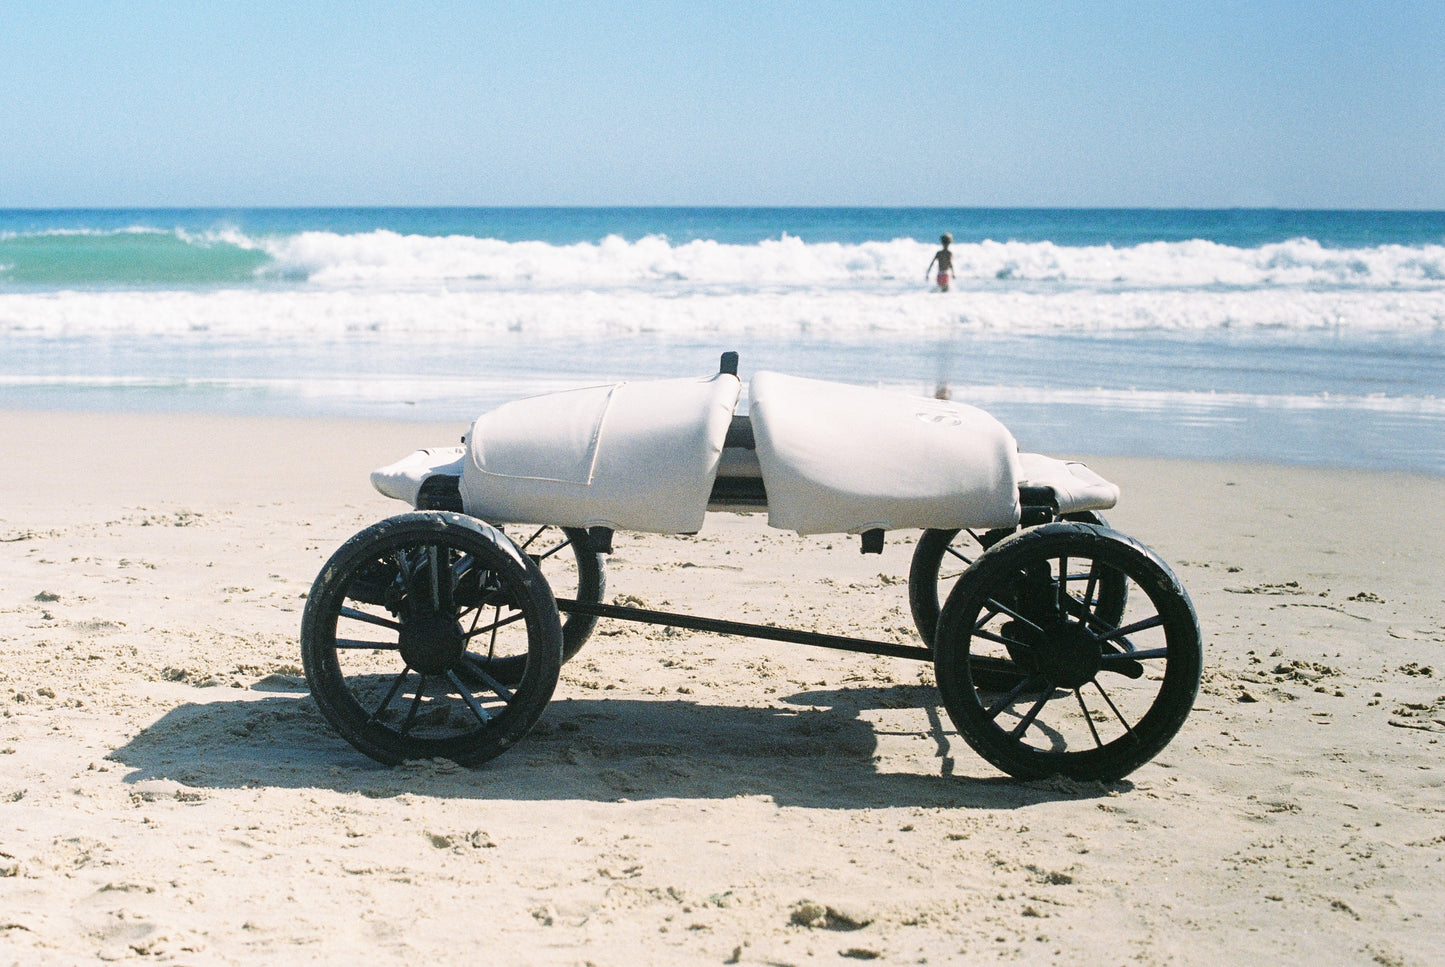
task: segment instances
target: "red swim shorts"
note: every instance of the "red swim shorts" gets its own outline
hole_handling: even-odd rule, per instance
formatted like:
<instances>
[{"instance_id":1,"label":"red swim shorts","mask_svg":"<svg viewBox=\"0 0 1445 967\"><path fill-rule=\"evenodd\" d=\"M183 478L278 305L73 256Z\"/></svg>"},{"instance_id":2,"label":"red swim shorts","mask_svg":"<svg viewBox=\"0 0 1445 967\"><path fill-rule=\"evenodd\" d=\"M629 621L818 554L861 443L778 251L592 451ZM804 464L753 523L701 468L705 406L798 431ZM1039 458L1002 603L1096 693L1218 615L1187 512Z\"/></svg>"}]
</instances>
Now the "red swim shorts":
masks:
<instances>
[{"instance_id":1,"label":"red swim shorts","mask_svg":"<svg viewBox=\"0 0 1445 967\"><path fill-rule=\"evenodd\" d=\"M937 276L937 283L940 289L946 289L949 287L950 279L950 275L945 272L940 272Z\"/></svg>"}]
</instances>

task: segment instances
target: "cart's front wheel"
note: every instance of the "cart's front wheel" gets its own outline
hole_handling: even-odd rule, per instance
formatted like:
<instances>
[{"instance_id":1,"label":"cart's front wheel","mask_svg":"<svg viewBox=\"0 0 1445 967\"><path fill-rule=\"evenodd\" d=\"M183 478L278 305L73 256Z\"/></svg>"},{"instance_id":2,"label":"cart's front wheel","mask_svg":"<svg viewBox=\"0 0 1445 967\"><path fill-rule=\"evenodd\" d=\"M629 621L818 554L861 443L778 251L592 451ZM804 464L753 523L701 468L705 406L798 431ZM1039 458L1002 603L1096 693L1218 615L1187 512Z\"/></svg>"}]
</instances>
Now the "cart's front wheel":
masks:
<instances>
[{"instance_id":1,"label":"cart's front wheel","mask_svg":"<svg viewBox=\"0 0 1445 967\"><path fill-rule=\"evenodd\" d=\"M1136 542L1100 526L1058 522L1023 531L988 550L962 575L943 608L935 644L935 665L942 700L960 734L983 757L1014 777L1033 778L1057 774L1085 780L1120 779L1158 753L1179 730L1191 709L1201 676L1202 652L1196 612L1178 580L1157 556ZM1105 614L1097 605L1099 590L1108 581L1120 585L1121 612Z\"/></svg>"},{"instance_id":2,"label":"cart's front wheel","mask_svg":"<svg viewBox=\"0 0 1445 967\"><path fill-rule=\"evenodd\" d=\"M554 598L537 564L498 531L474 518L443 512L422 512L390 518L361 531L334 554L314 583L303 617L301 643L306 676L319 709L348 742L371 757L390 765L411 758L445 757L468 766L498 755L529 732L552 695L561 665L562 633Z\"/></svg>"}]
</instances>

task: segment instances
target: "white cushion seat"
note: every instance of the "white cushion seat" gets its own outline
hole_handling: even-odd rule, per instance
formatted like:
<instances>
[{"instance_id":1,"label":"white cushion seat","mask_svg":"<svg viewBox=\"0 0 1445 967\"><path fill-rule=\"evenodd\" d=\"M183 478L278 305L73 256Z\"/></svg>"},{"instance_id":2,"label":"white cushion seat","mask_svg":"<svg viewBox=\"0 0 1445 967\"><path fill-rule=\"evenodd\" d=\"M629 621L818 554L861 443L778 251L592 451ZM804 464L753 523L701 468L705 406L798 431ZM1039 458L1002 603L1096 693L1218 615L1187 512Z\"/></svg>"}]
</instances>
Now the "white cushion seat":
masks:
<instances>
[{"instance_id":1,"label":"white cushion seat","mask_svg":"<svg viewBox=\"0 0 1445 967\"><path fill-rule=\"evenodd\" d=\"M665 533L693 533L701 528L727 430L742 387L736 376L724 373L701 379L678 379L616 384L542 395L508 403L479 417L469 431L459 490L467 513L495 523L525 523Z\"/></svg>"},{"instance_id":2,"label":"white cushion seat","mask_svg":"<svg viewBox=\"0 0 1445 967\"><path fill-rule=\"evenodd\" d=\"M805 534L919 528L1007 527L1019 521L1017 446L1011 434L992 416L971 406L889 391L761 372L750 382L750 415L772 526Z\"/></svg>"}]
</instances>

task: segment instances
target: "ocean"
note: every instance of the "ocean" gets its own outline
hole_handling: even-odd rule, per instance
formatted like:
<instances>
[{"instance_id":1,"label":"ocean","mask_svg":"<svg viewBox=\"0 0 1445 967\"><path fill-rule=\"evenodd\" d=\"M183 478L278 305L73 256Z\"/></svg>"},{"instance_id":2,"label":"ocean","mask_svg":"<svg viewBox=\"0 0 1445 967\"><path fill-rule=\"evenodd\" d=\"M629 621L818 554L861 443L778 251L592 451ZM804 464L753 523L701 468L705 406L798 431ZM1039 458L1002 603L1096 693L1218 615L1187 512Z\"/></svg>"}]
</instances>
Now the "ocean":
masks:
<instances>
[{"instance_id":1,"label":"ocean","mask_svg":"<svg viewBox=\"0 0 1445 967\"><path fill-rule=\"evenodd\" d=\"M0 408L177 411L334 416L457 422L516 396L603 381L708 374L724 350L740 351L744 378L761 368L931 394L939 390L995 413L1027 449L1043 452L1233 459L1445 473L1445 212L951 209L359 208L354 209L0 210ZM924 273L944 230L954 235L955 281L939 293Z\"/></svg>"}]
</instances>

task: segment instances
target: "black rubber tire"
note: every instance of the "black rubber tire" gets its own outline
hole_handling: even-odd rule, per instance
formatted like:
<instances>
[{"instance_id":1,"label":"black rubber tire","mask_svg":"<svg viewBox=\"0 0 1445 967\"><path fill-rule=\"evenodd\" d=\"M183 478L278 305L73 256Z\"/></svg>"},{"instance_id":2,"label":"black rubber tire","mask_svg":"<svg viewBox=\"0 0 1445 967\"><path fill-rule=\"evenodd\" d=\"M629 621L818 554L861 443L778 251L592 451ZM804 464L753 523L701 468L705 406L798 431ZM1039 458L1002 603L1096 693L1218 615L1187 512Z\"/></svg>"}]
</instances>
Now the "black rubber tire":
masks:
<instances>
[{"instance_id":1,"label":"black rubber tire","mask_svg":"<svg viewBox=\"0 0 1445 967\"><path fill-rule=\"evenodd\" d=\"M385 764L440 756L470 766L495 757L527 734L551 698L561 666L562 632L554 597L538 566L499 531L472 517L448 512L416 512L389 518L361 531L336 551L315 580L302 618L301 651L307 681L321 713L356 749ZM498 659L509 660L517 673L508 682L496 674Z\"/></svg>"},{"instance_id":2,"label":"black rubber tire","mask_svg":"<svg viewBox=\"0 0 1445 967\"><path fill-rule=\"evenodd\" d=\"M943 703L960 734L982 757L1010 775L1027 779L1059 774L1080 780L1118 780L1149 760L1169 743L1191 711L1201 678L1202 650L1198 620L1189 598L1174 573L1148 547L1099 525L1055 523L1024 530L990 548L958 581L943 608L935 644L935 669ZM1111 621L1084 603L1106 574L1117 574L1124 582L1128 605ZM1056 575L1065 573L1063 596ZM1084 598L1074 592L1083 583Z\"/></svg>"},{"instance_id":3,"label":"black rubber tire","mask_svg":"<svg viewBox=\"0 0 1445 967\"><path fill-rule=\"evenodd\" d=\"M970 529L929 529L924 531L913 553L908 580L909 604L915 626L925 644L932 647L941 611L941 604L964 570L982 555L988 548L1014 531L1010 530L977 531ZM946 558L951 559L949 571L944 570Z\"/></svg>"},{"instance_id":4,"label":"black rubber tire","mask_svg":"<svg viewBox=\"0 0 1445 967\"><path fill-rule=\"evenodd\" d=\"M911 562L908 586L910 608L915 626L925 644L932 647L943 602L965 568L980 557L986 550L1012 534L1013 530L1001 529L982 532L966 529L946 530L926 529L916 546ZM1121 615L1125 603L1118 598L1117 588L1104 588L1100 596L1100 606L1105 614ZM1066 515L1063 520L1107 526L1105 518L1096 512L1085 511ZM946 558L958 562L958 566L945 569Z\"/></svg>"},{"instance_id":5,"label":"black rubber tire","mask_svg":"<svg viewBox=\"0 0 1445 967\"><path fill-rule=\"evenodd\" d=\"M601 603L605 588L604 555L591 550L586 531L578 528L560 528L548 526L518 534L517 546L541 568L555 597L572 599L585 603ZM582 648L594 630L598 620L597 616L572 613L561 616L562 636L562 662L567 662Z\"/></svg>"}]
</instances>

